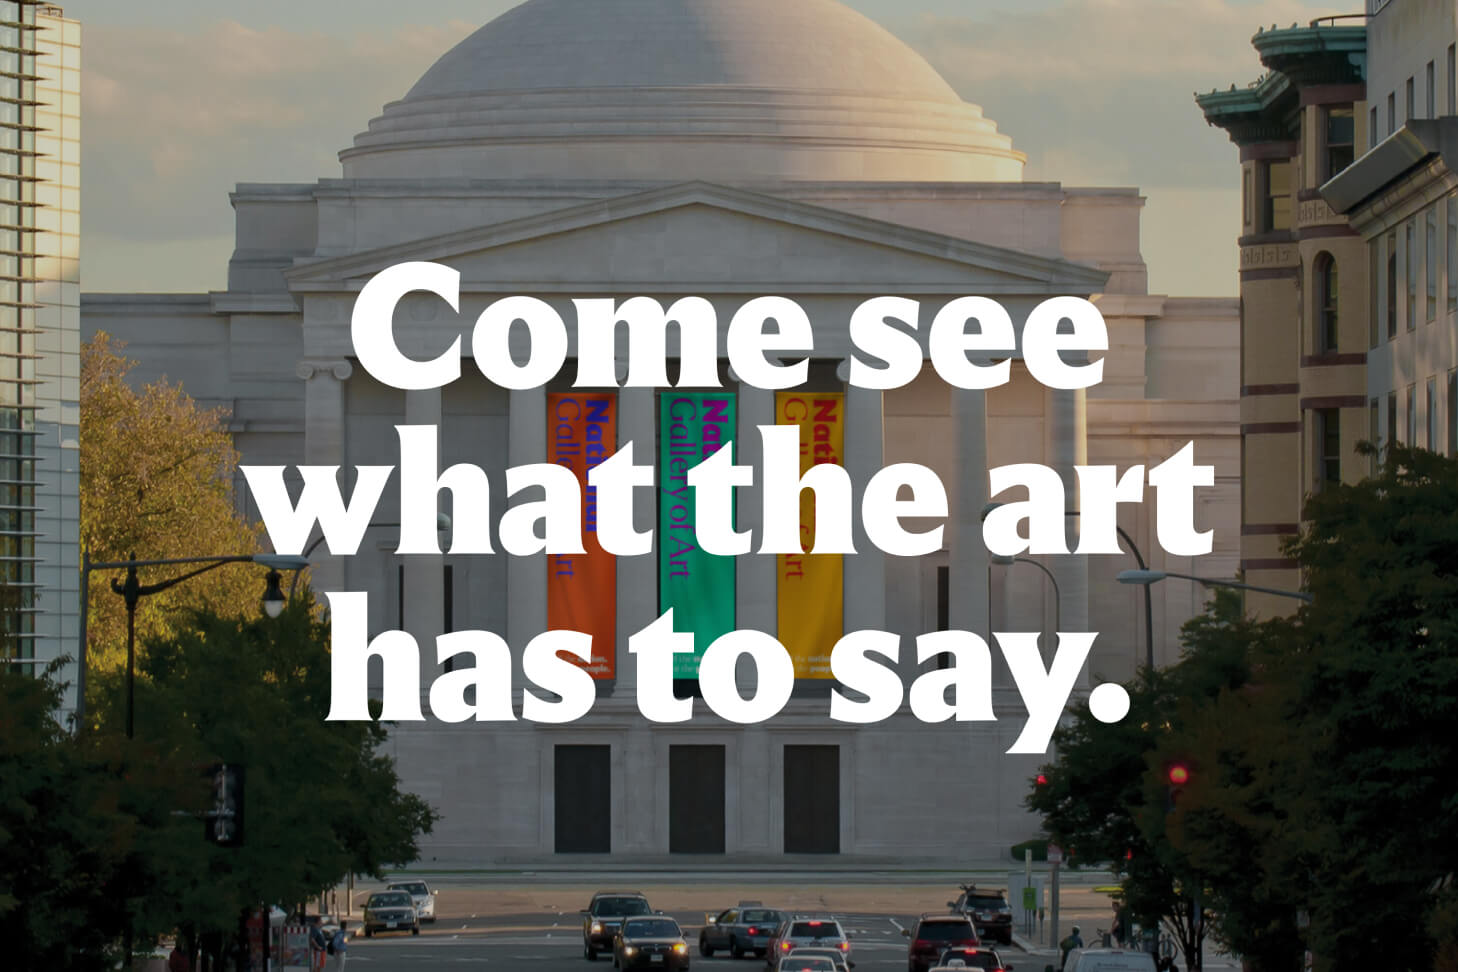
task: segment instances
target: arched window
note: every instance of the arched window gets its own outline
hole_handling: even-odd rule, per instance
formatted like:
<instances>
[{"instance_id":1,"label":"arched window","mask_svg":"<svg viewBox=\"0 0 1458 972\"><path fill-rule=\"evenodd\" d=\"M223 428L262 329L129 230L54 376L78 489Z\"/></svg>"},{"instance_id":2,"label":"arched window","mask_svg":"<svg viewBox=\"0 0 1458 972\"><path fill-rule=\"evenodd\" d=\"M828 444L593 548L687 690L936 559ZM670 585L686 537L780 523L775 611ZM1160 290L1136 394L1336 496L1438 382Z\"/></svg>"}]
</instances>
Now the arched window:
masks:
<instances>
[{"instance_id":1,"label":"arched window","mask_svg":"<svg viewBox=\"0 0 1458 972\"><path fill-rule=\"evenodd\" d=\"M1338 344L1338 298L1339 290L1337 264L1329 252L1321 252L1315 260L1316 329L1316 353L1336 352Z\"/></svg>"}]
</instances>

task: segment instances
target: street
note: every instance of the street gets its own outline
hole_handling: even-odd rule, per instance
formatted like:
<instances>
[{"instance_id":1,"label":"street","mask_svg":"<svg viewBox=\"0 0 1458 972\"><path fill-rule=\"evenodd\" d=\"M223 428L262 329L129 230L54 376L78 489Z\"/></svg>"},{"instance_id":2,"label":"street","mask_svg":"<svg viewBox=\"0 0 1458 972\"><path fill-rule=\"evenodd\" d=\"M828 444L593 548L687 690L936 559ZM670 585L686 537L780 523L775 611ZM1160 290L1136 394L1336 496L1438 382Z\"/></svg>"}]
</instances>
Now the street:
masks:
<instances>
[{"instance_id":1,"label":"street","mask_svg":"<svg viewBox=\"0 0 1458 972\"><path fill-rule=\"evenodd\" d=\"M433 928L426 925L418 937L407 934L351 939L348 963L365 962L370 972L387 972L435 966L457 968L480 964L508 970L527 966L553 972L611 968L611 955L600 956L595 965L582 958L580 923L576 911L552 915L519 915L457 919L441 918ZM914 917L859 914L833 914L852 936L856 972L887 972L906 969L906 940L899 931ZM720 954L708 959L697 954L697 932L703 921L703 913L666 911L680 923L693 950L692 965L698 968L762 970L763 960L735 959ZM1015 946L1008 955L1026 958Z\"/></svg>"},{"instance_id":2,"label":"street","mask_svg":"<svg viewBox=\"0 0 1458 972\"><path fill-rule=\"evenodd\" d=\"M678 921L692 950L693 968L761 971L763 961L698 955L697 940L706 915L748 900L762 901L766 906L836 917L851 936L856 972L900 972L906 968L907 940L901 933L922 911L946 913L945 901L955 896L956 878L932 884L924 874L913 884L893 879L869 883L848 883L846 875L819 878L800 873L720 884L712 875L664 883L662 879L604 877L593 886L541 876L467 878L446 876L430 881L437 892L437 922L423 924L420 935L389 933L366 939L358 934L358 914L370 888L357 889L347 963L368 972L391 972L429 968L541 969L545 972L584 972L611 969L610 953L590 963L583 959L580 910L598 888L644 891L653 905ZM1107 895L1090 884L1070 884L1063 889L1061 932L1079 923L1086 941L1107 924L1111 909ZM1039 972L1056 960L1052 951L1039 943L1037 931L1031 943L1018 931L1019 944L998 950L1018 972ZM1210 950L1206 969L1235 968ZM994 880L988 875L987 886L1004 886Z\"/></svg>"}]
</instances>

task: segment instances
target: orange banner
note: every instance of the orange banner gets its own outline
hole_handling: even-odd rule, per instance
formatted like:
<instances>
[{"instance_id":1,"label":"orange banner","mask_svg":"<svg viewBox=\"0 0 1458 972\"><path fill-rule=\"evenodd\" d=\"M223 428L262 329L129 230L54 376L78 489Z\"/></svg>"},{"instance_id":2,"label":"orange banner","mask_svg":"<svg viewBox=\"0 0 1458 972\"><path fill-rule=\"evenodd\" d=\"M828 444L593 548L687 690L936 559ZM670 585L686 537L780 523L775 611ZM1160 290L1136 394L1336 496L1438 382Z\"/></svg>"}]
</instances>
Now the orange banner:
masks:
<instances>
[{"instance_id":1,"label":"orange banner","mask_svg":"<svg viewBox=\"0 0 1458 972\"><path fill-rule=\"evenodd\" d=\"M777 555L778 638L793 658L796 679L831 679L830 654L843 632L843 557L839 554ZM843 465L844 429L844 394L835 393L776 392L776 424L799 426L801 475L820 462ZM803 550L812 550L815 537L815 493L807 489L800 493L800 521Z\"/></svg>"},{"instance_id":2,"label":"orange banner","mask_svg":"<svg viewBox=\"0 0 1458 972\"><path fill-rule=\"evenodd\" d=\"M548 421L547 462L566 467L576 475L582 490L582 529L584 554L548 554L547 602L549 630L574 630L592 636L592 658L590 663L562 654L588 670L594 679L605 680L615 678L616 620L616 558L602 549L598 540L596 490L587 484L588 472L616 452L616 393L597 393L553 393L547 395Z\"/></svg>"}]
</instances>

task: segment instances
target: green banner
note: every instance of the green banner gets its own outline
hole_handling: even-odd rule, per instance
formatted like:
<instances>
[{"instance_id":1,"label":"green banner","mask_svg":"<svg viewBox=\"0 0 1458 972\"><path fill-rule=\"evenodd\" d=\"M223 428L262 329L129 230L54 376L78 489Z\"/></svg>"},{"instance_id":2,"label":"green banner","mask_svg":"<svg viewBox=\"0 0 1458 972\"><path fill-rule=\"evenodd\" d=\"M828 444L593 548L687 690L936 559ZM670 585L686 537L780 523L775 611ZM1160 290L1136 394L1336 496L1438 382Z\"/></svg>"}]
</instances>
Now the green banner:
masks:
<instances>
[{"instance_id":1,"label":"green banner","mask_svg":"<svg viewBox=\"0 0 1458 972\"><path fill-rule=\"evenodd\" d=\"M674 656L674 678L696 678L702 653L716 638L735 629L735 557L707 554L699 546L695 530L694 491L687 483L688 472L728 443L732 452L736 426L736 399L733 394L664 392L660 395L659 448L659 614L673 608L675 630L695 634L695 654Z\"/></svg>"}]
</instances>

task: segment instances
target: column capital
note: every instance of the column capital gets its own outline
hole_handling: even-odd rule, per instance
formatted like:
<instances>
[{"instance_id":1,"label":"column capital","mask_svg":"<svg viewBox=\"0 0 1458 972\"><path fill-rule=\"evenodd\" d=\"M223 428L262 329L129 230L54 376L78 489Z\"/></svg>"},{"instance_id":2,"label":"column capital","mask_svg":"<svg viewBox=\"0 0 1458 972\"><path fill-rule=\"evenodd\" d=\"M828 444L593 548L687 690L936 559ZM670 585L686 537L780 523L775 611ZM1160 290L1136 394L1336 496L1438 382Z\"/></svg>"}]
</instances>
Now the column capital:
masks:
<instances>
[{"instance_id":1,"label":"column capital","mask_svg":"<svg viewBox=\"0 0 1458 972\"><path fill-rule=\"evenodd\" d=\"M306 381L316 377L332 377L339 381L347 380L353 374L353 366L349 359L328 359L302 360L297 363L295 371L298 378Z\"/></svg>"}]
</instances>

